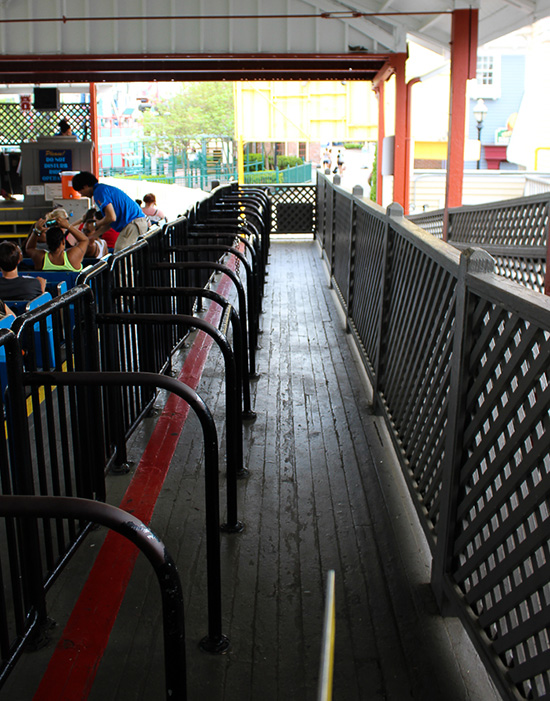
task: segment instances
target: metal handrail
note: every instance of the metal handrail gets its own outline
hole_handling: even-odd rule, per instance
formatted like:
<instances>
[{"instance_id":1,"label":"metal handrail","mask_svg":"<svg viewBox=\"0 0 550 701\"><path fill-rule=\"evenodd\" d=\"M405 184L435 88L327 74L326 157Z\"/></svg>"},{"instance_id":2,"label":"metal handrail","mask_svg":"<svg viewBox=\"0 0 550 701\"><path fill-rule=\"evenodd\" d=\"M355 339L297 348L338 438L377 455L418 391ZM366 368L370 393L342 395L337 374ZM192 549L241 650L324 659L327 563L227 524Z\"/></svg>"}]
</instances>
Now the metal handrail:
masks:
<instances>
[{"instance_id":1,"label":"metal handrail","mask_svg":"<svg viewBox=\"0 0 550 701\"><path fill-rule=\"evenodd\" d=\"M119 508L101 502L73 497L22 496L0 496L0 516L5 517L30 518L60 518L81 519L103 525L120 534L135 544L151 563L158 581L161 593L164 645L166 692L166 699L186 699L186 665L183 596L180 578L175 563L160 540L149 528L133 515Z\"/></svg>"},{"instance_id":2,"label":"metal handrail","mask_svg":"<svg viewBox=\"0 0 550 701\"><path fill-rule=\"evenodd\" d=\"M195 412L201 424L204 437L205 465L205 502L207 577L208 633L201 643L202 648L210 652L225 652L229 644L227 637L222 633L221 610L221 571L220 556L218 454L217 434L213 418L208 408L200 396L188 386L176 379L153 373L139 372L132 373L122 372L77 372L29 372L24 374L24 383L33 386L49 385L66 386L153 386L174 393L188 403Z\"/></svg>"},{"instance_id":3,"label":"metal handrail","mask_svg":"<svg viewBox=\"0 0 550 701\"><path fill-rule=\"evenodd\" d=\"M179 325L198 328L212 338L220 350L224 359L226 398L226 416L227 432L226 436L227 454L227 522L224 526L224 530L231 532L240 532L244 526L237 518L237 489L236 485L237 477L243 474L243 433L241 409L241 387L234 353L225 335L213 325L205 320L195 316L179 314L124 313L117 314L97 314L97 321L99 325L121 325L125 324L149 326L160 325L170 326Z\"/></svg>"}]
</instances>

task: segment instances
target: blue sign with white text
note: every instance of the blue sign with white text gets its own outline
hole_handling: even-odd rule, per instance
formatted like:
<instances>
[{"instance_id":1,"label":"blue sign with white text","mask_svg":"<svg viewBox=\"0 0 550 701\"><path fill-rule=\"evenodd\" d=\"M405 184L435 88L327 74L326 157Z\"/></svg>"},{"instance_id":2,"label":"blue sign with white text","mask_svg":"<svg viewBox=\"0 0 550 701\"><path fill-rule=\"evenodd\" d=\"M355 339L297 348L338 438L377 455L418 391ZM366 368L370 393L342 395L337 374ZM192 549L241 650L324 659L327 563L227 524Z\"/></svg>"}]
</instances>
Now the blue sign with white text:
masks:
<instances>
[{"instance_id":1,"label":"blue sign with white text","mask_svg":"<svg viewBox=\"0 0 550 701\"><path fill-rule=\"evenodd\" d=\"M40 178L41 182L48 183L61 183L60 173L64 171L68 171L72 170L72 149L44 149L39 151L39 158Z\"/></svg>"}]
</instances>

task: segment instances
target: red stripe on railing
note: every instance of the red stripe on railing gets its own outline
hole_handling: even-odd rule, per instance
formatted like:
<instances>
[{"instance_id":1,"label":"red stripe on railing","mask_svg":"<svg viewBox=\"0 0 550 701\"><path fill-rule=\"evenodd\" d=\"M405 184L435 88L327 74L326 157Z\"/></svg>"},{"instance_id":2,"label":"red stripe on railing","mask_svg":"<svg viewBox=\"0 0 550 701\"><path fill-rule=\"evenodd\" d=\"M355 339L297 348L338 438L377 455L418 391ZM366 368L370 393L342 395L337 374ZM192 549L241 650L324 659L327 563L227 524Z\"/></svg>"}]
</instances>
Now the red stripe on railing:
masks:
<instances>
[{"instance_id":1,"label":"red stripe on railing","mask_svg":"<svg viewBox=\"0 0 550 701\"><path fill-rule=\"evenodd\" d=\"M121 536L110 531L107 535L35 695L33 701L73 701L87 698L117 615L139 551L137 547ZM165 479L190 407L181 398L170 395L120 506L140 519L144 524L149 524L157 499ZM195 390L198 385L213 339L200 331L184 363L179 379ZM205 319L216 326L221 316L221 308L216 304L211 304ZM225 296L231 283L225 275L216 290Z\"/></svg>"}]
</instances>

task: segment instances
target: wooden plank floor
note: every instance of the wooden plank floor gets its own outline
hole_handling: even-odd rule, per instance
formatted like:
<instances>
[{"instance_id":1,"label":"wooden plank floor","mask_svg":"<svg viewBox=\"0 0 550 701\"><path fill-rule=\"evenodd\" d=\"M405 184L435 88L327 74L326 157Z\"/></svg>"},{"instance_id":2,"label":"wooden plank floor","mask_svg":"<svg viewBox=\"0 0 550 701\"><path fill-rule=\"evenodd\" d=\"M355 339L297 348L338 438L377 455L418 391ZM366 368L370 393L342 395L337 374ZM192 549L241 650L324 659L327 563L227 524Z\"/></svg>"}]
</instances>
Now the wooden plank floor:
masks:
<instances>
[{"instance_id":1,"label":"wooden plank floor","mask_svg":"<svg viewBox=\"0 0 550 701\"><path fill-rule=\"evenodd\" d=\"M365 381L348 342L317 248L312 241L272 242L257 363L262 376L252 385L257 421L245 428L245 461L251 476L239 483L239 515L247 526L241 535L222 535L223 605L224 633L232 640L228 655L212 656L199 651L197 643L207 631L206 616L202 445L197 419L189 416L151 523L177 562L185 592L189 699L244 701L311 700L316 699L326 571L336 571L336 633L334 697L338 701L489 700L500 698L488 681L458 621L440 618L429 588L429 554L401 478L391 458L390 442L379 419L371 414ZM149 573L148 565L140 556L89 699L160 699L163 693L162 647L157 584ZM63 605L76 596L78 583L103 535L101 530L93 534L71 566L73 574L60 579L51 596L51 614L63 624ZM10 699L32 699L33 677L47 664L48 651L25 655L0 697ZM213 350L199 389L221 425L224 411L223 364ZM138 462L155 420L149 418L138 431L131 444L132 458ZM130 477L109 477L109 502L117 503Z\"/></svg>"}]
</instances>

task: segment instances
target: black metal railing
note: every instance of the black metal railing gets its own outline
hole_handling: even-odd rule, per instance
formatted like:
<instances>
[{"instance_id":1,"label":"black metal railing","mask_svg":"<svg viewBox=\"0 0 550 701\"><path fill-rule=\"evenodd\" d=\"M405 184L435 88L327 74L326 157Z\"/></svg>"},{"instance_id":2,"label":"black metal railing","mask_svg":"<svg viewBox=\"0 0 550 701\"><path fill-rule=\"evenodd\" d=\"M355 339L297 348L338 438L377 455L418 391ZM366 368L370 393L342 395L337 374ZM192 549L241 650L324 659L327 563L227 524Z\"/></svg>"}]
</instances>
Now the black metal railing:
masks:
<instances>
[{"instance_id":1,"label":"black metal railing","mask_svg":"<svg viewBox=\"0 0 550 701\"><path fill-rule=\"evenodd\" d=\"M497 276L493 259L480 248L460 251L430 235L404 218L398 204L385 210L338 187L320 175L325 196L323 227L316 234L349 325L374 390L375 409L383 416L433 555L432 584L443 611L460 617L504 698L543 698L550 695L550 645L547 634L548 540L550 524L548 502L550 451L549 432L550 302L547 297Z\"/></svg>"},{"instance_id":2,"label":"black metal railing","mask_svg":"<svg viewBox=\"0 0 550 701\"><path fill-rule=\"evenodd\" d=\"M101 501L106 498L105 473L110 466L122 467L126 460L126 440L155 399L157 388L177 394L194 409L203 429L205 474L205 508L208 632L200 645L209 652L219 653L227 650L228 640L221 630L220 528L234 532L243 530L237 514L237 477L244 476L241 414L251 421L256 417L250 405L249 366L254 369L254 350L247 341L256 344L260 302L269 239L263 228L271 213L265 192L243 193L230 186L224 206L232 199L238 211L239 230L227 242L217 238L214 244L189 246L198 261L189 265L180 234L189 230L186 218L151 231L137 243L83 271L69 291L15 319L11 331L0 330L1 406L6 424L0 440L0 481L2 494L51 499L51 506L73 498ZM6 677L25 644L47 620L45 593L89 530L91 520L80 512L77 518L52 506L54 518L23 519L21 528L8 516L0 530L0 541L3 545L0 572L5 583L1 605L10 613L0 621L0 684ZM183 343L191 327L208 332L222 352L225 361L227 478L227 522L220 525L217 430L209 410L196 392L165 374L171 370L172 355ZM230 278L240 312L217 289L212 273ZM204 300L221 308L213 325L200 316ZM209 271L199 287L189 285L197 271ZM240 278L244 270L247 293ZM32 507L37 514L43 506Z\"/></svg>"},{"instance_id":3,"label":"black metal railing","mask_svg":"<svg viewBox=\"0 0 550 701\"><path fill-rule=\"evenodd\" d=\"M166 695L166 700L177 698L183 701L187 698L185 641L183 597L180 579L174 562L162 543L149 528L130 513L100 502L72 497L12 496L0 495L0 516L9 534L8 547L14 552L19 551L22 563L28 564L39 558L41 552L27 549L32 546L23 535L37 529L37 519L81 521L92 524L100 524L122 535L136 545L147 558L154 570L160 589L162 608ZM24 566L20 574L22 588L29 590L32 583L26 579L32 574ZM12 645L15 651L20 649L25 635L18 635ZM6 665L0 672L0 684L4 681L9 669ZM32 627L39 619L36 608L34 614L30 618ZM2 659L9 657L9 644L6 651L2 646ZM10 608L6 603L4 587L4 614ZM21 538L15 537L18 532Z\"/></svg>"}]
</instances>

